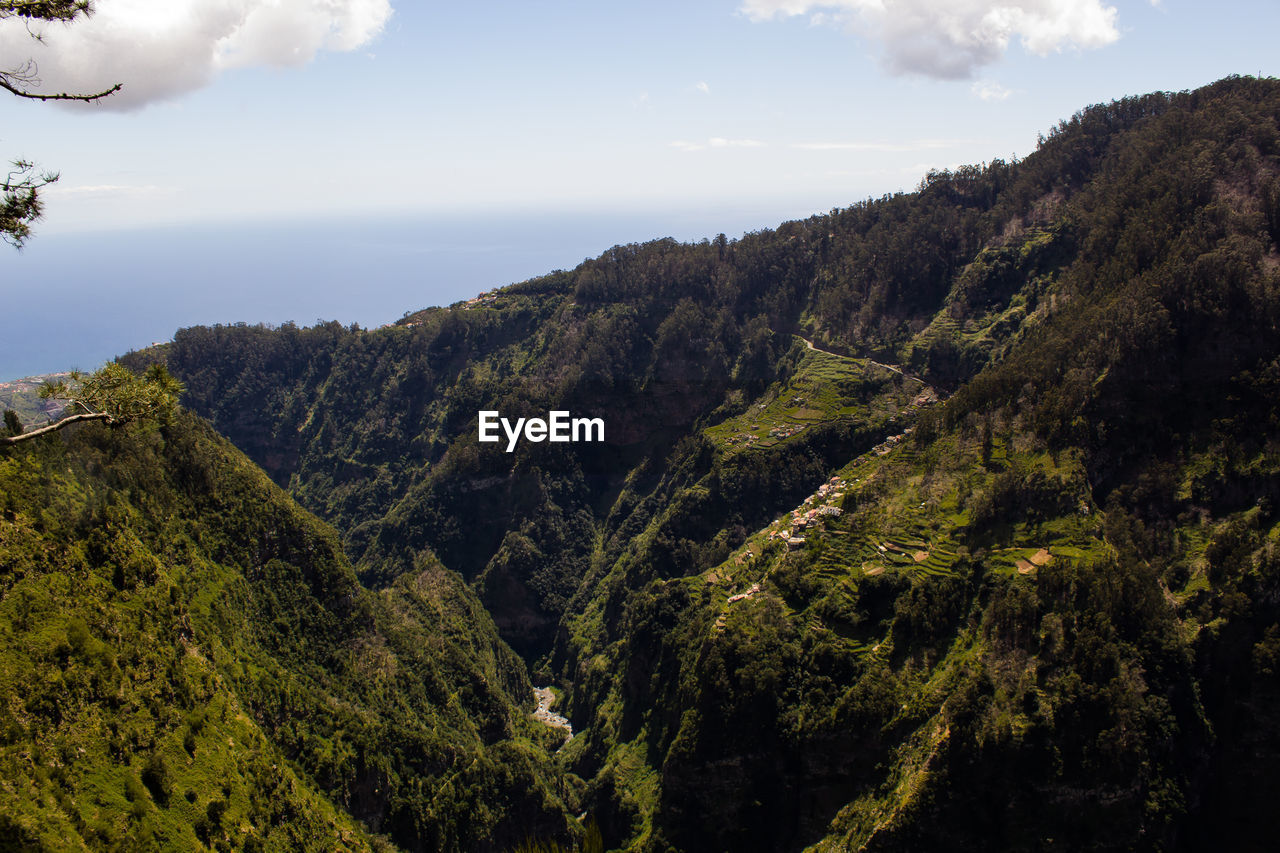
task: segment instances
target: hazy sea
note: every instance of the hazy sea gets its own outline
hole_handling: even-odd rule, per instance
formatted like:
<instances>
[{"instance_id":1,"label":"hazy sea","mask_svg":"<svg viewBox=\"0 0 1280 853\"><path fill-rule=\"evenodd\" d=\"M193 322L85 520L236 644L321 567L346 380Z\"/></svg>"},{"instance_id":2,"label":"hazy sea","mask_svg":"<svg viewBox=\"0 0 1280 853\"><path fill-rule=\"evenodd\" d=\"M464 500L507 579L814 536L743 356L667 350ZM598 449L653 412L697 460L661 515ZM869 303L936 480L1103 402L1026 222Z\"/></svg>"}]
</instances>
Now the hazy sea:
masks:
<instances>
[{"instance_id":1,"label":"hazy sea","mask_svg":"<svg viewBox=\"0 0 1280 853\"><path fill-rule=\"evenodd\" d=\"M178 328L205 324L339 321L372 329L418 309L452 303L488 289L574 266L615 245L666 237L694 241L723 232L732 237L783 221L757 213L719 210L706 212L439 217L417 216L218 226L207 225L80 233L37 233L20 253L0 244L0 381L76 368L91 370L119 354L170 339Z\"/></svg>"}]
</instances>

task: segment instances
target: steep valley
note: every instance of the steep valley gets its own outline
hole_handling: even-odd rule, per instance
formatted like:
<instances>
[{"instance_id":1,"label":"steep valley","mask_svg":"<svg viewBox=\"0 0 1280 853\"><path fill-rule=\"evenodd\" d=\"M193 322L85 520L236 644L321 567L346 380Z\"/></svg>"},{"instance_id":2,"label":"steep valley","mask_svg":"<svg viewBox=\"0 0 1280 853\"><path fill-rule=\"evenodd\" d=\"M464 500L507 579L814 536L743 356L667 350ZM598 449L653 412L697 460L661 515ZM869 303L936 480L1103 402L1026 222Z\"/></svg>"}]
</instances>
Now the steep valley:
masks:
<instances>
[{"instance_id":1,"label":"steep valley","mask_svg":"<svg viewBox=\"0 0 1280 853\"><path fill-rule=\"evenodd\" d=\"M94 849L143 844L291 848L738 850L1265 849L1279 826L1267 802L1280 771L1280 82L1232 77L1193 92L1159 93L1087 108L1057 126L1028 158L928 174L917 189L731 239L617 245L591 261L379 328L222 326L181 329L172 343L123 357L132 368L162 361L186 386L186 413L172 426L89 427L0 453L0 610L7 649L0 751L9 781L1 790L6 831L33 845L62 833ZM478 411L518 418L563 411L605 421L603 443L478 442ZM533 685L550 685L574 736L533 719Z\"/></svg>"}]
</instances>

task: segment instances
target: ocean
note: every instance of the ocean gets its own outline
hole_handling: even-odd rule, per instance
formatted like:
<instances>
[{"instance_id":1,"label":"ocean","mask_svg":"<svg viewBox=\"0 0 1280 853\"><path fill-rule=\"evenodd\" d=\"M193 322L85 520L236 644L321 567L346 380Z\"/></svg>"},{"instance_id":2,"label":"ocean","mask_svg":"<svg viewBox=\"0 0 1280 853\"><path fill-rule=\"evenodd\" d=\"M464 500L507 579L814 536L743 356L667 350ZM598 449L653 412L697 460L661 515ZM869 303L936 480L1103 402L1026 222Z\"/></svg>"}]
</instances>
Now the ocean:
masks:
<instances>
[{"instance_id":1,"label":"ocean","mask_svg":"<svg viewBox=\"0 0 1280 853\"><path fill-rule=\"evenodd\" d=\"M775 226L784 219L745 211L715 210L673 213L603 213L325 218L287 223L181 226L114 231L35 234L20 252L0 244L0 381L72 369L92 370L119 354L171 339L178 328L219 323L311 324L330 320L374 328L426 307L450 304L486 290L575 265L615 245L665 237L693 240Z\"/></svg>"}]
</instances>

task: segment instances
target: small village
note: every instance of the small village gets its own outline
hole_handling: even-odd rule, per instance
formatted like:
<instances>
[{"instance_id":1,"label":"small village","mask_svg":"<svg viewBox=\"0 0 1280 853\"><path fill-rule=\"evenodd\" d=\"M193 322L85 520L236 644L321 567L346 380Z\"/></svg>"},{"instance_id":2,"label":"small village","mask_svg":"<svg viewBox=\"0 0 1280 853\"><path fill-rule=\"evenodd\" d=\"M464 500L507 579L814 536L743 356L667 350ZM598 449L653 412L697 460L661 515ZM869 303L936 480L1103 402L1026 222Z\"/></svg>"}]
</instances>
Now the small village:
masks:
<instances>
[{"instance_id":1,"label":"small village","mask_svg":"<svg viewBox=\"0 0 1280 853\"><path fill-rule=\"evenodd\" d=\"M488 305L491 305L497 301L499 294L497 290L483 292L471 299L463 302L462 306L464 310L468 310Z\"/></svg>"},{"instance_id":2,"label":"small village","mask_svg":"<svg viewBox=\"0 0 1280 853\"><path fill-rule=\"evenodd\" d=\"M830 478L789 513L785 514L756 534L764 538L765 546L780 541L789 553L804 547L809 538L823 531L828 521L844 515L843 501L847 492L859 484L856 478L851 481L838 475ZM855 458L855 463L888 455L901 446L914 431L914 427L907 427L887 437ZM893 542L876 543L879 554L899 553L924 569L931 555L927 548L905 548ZM940 397L933 388L925 385L898 415L908 415L940 402ZM764 446L773 443L751 432L739 432L727 438L728 445L741 447ZM792 436L806 428L806 423L771 427L767 437L776 441ZM745 590L728 596L725 605L731 605L751 598L762 592L761 582L757 581ZM758 559L757 554L749 544L733 558L732 564L737 567L748 567ZM734 581L734 577L723 569L711 571L706 577L708 584L730 586ZM863 564L863 572L869 576L880 574L886 569L878 562ZM715 620L714 631L723 630L726 613ZM790 403L803 406L806 400L797 396ZM887 421L891 425L899 418L896 414ZM758 429L759 425L753 422L752 429ZM885 365L896 372L902 370Z\"/></svg>"},{"instance_id":3,"label":"small village","mask_svg":"<svg viewBox=\"0 0 1280 853\"><path fill-rule=\"evenodd\" d=\"M783 540L790 550L805 545L805 533L817 532L826 518L840 516L844 511L837 503L843 499L846 482L840 476L834 476L790 513L790 529L779 526L786 523L787 515L779 519L767 532L767 541Z\"/></svg>"},{"instance_id":4,"label":"small village","mask_svg":"<svg viewBox=\"0 0 1280 853\"><path fill-rule=\"evenodd\" d=\"M770 439L779 440L791 437L801 432L807 427L804 423L790 426L770 428L768 435ZM741 432L729 437L728 443L735 446L739 445L750 447L760 442L761 438L753 433Z\"/></svg>"}]
</instances>

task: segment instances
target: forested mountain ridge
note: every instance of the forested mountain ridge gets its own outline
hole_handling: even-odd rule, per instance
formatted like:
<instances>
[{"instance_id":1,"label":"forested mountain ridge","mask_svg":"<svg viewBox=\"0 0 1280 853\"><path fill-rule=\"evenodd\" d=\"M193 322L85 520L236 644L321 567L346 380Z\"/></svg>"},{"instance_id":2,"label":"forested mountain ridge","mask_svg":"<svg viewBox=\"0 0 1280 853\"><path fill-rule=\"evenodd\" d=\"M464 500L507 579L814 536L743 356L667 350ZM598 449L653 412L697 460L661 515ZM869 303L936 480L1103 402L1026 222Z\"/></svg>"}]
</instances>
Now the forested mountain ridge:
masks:
<instances>
[{"instance_id":1,"label":"forested mountain ridge","mask_svg":"<svg viewBox=\"0 0 1280 853\"><path fill-rule=\"evenodd\" d=\"M363 581L393 588L405 566L427 552L469 580L507 639L538 675L562 686L577 736L556 759L586 784L585 803L611 845L640 849L1196 848L1210 838L1259 848L1276 825L1261 797L1276 777L1277 536L1277 382L1280 375L1280 83L1234 77L1190 93L1159 93L1088 108L1053 130L1027 159L928 175L918 189L733 239L635 244L464 304L418 312L387 329L222 327L181 330L171 346L133 359L162 358L190 389L186 400L308 507L335 525ZM603 444L479 444L475 433L482 408L513 418L563 410L606 419Z\"/></svg>"}]
</instances>

